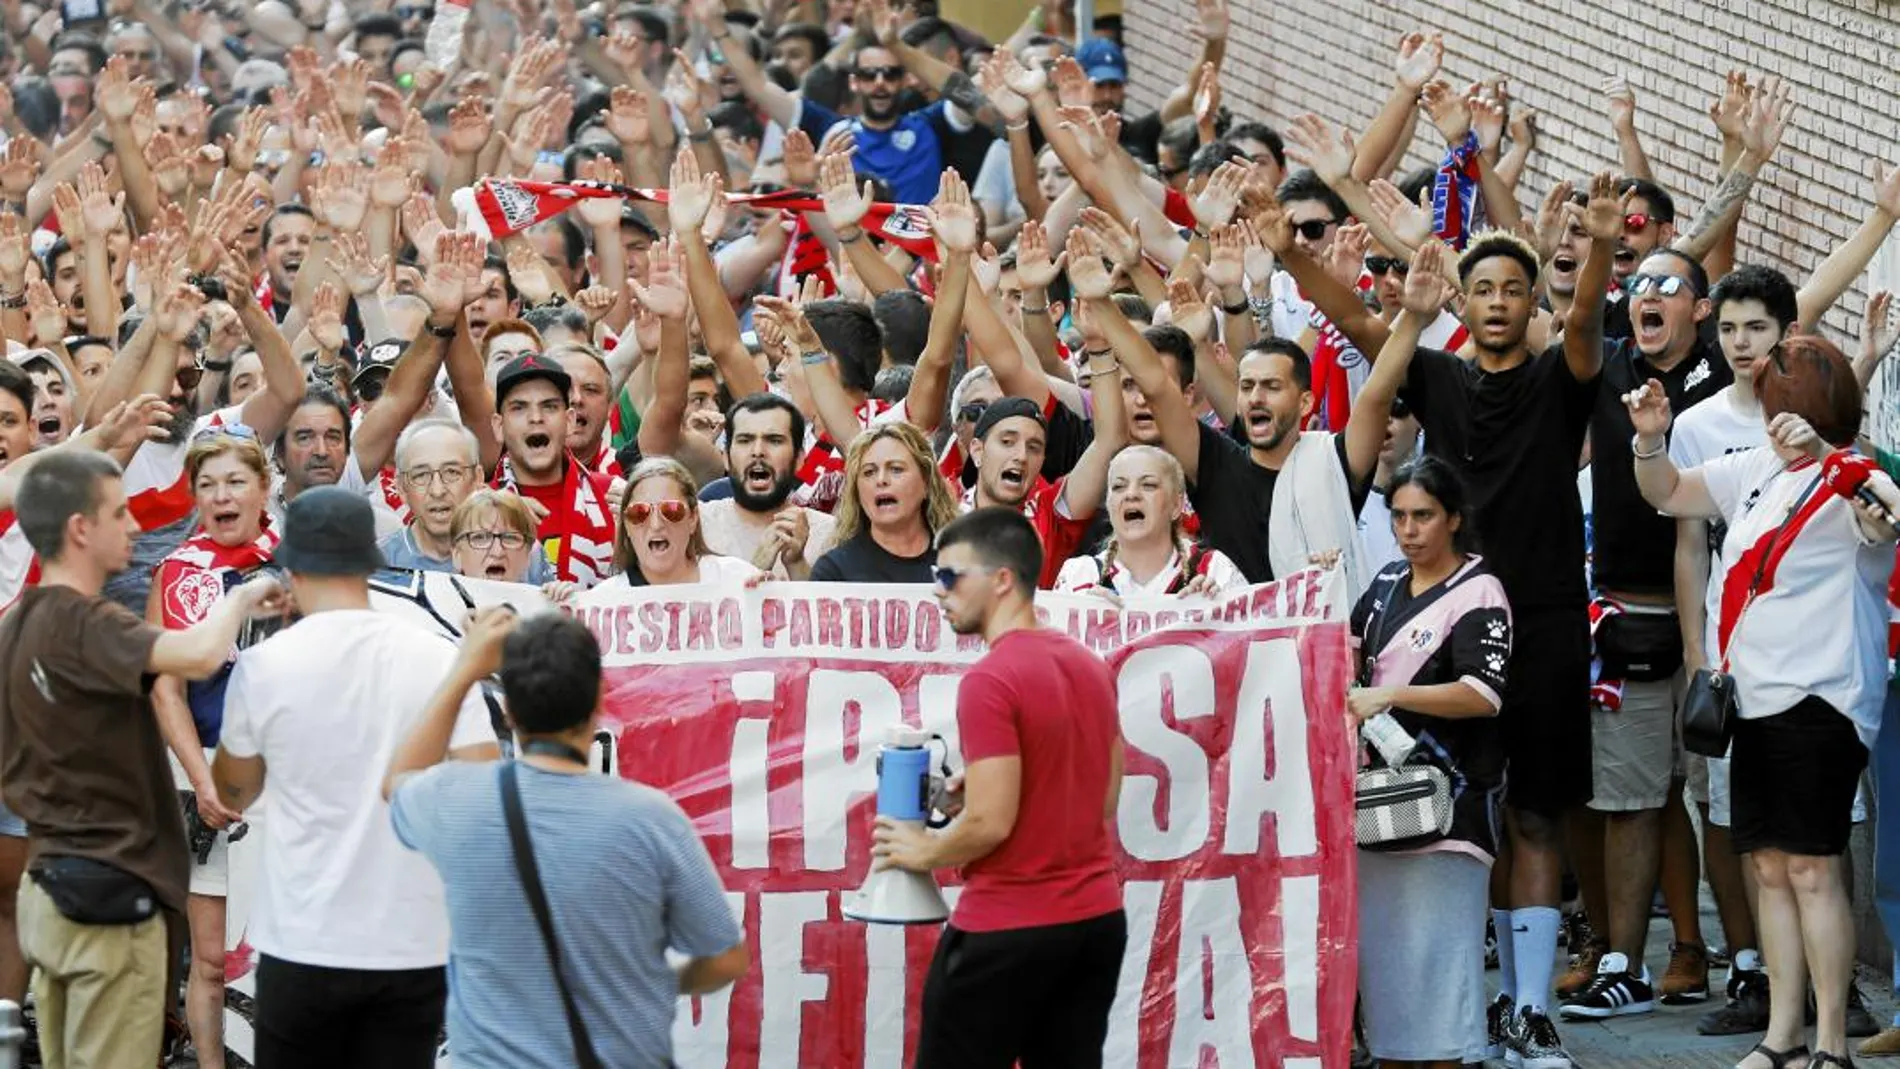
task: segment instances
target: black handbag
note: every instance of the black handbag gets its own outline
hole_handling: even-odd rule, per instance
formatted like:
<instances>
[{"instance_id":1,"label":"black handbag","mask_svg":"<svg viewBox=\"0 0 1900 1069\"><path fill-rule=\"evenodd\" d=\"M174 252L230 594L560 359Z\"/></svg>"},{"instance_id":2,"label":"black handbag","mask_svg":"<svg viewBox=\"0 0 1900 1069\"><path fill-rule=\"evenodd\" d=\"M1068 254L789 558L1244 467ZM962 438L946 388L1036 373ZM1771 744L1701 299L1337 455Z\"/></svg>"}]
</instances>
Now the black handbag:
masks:
<instances>
[{"instance_id":1,"label":"black handbag","mask_svg":"<svg viewBox=\"0 0 1900 1069\"><path fill-rule=\"evenodd\" d=\"M577 1066L581 1069L604 1069L592 1046L586 1027L563 973L558 941L553 928L550 910L529 838L519 791L519 765L514 760L498 765L502 802L515 866L544 942L568 1024Z\"/></svg>"},{"instance_id":2,"label":"black handbag","mask_svg":"<svg viewBox=\"0 0 1900 1069\"><path fill-rule=\"evenodd\" d=\"M1652 682L1672 678L1682 665L1684 649L1680 623L1674 613L1633 612L1626 609L1600 621L1595 638L1597 654L1601 660L1603 678L1638 682Z\"/></svg>"},{"instance_id":3,"label":"black handbag","mask_svg":"<svg viewBox=\"0 0 1900 1069\"><path fill-rule=\"evenodd\" d=\"M1683 743L1688 752L1719 759L1728 753L1739 709L1735 680L1728 672L1728 651L1724 646L1720 669L1700 668L1693 674L1684 697L1681 716ZM1769 561L1775 557L1790 524L1820 483L1818 474L1778 526L1761 556L1729 635L1731 643L1758 591Z\"/></svg>"},{"instance_id":4,"label":"black handbag","mask_svg":"<svg viewBox=\"0 0 1900 1069\"><path fill-rule=\"evenodd\" d=\"M28 873L66 920L85 925L123 925L136 924L152 918L158 910L156 894L148 882L120 868L96 859L70 856L43 856L34 862Z\"/></svg>"}]
</instances>

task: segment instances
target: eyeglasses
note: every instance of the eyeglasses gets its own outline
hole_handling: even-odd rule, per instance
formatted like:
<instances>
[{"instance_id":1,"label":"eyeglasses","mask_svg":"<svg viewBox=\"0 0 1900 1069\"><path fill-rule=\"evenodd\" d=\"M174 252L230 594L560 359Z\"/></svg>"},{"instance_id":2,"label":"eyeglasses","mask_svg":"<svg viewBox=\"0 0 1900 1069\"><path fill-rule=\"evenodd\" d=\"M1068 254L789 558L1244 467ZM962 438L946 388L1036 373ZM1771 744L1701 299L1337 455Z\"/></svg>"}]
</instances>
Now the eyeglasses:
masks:
<instances>
[{"instance_id":1,"label":"eyeglasses","mask_svg":"<svg viewBox=\"0 0 1900 1069\"><path fill-rule=\"evenodd\" d=\"M209 425L192 436L192 443L221 438L231 438L256 442L260 440L256 430L242 423Z\"/></svg>"},{"instance_id":2,"label":"eyeglasses","mask_svg":"<svg viewBox=\"0 0 1900 1069\"><path fill-rule=\"evenodd\" d=\"M1628 292L1633 296L1641 296L1654 289L1660 297L1672 297L1681 292L1687 283L1681 277L1673 276L1639 275L1631 277L1627 286Z\"/></svg>"},{"instance_id":3,"label":"eyeglasses","mask_svg":"<svg viewBox=\"0 0 1900 1069\"><path fill-rule=\"evenodd\" d=\"M964 576L989 572L995 569L975 567L959 569L945 566L937 566L932 568L932 575L937 587L946 591L954 589Z\"/></svg>"},{"instance_id":4,"label":"eyeglasses","mask_svg":"<svg viewBox=\"0 0 1900 1069\"><path fill-rule=\"evenodd\" d=\"M1337 220L1308 220L1308 221L1291 224L1298 234L1310 241L1316 241L1323 238L1328 229L1336 225Z\"/></svg>"},{"instance_id":5,"label":"eyeglasses","mask_svg":"<svg viewBox=\"0 0 1900 1069\"><path fill-rule=\"evenodd\" d=\"M624 512L625 519L631 525L640 526L648 523L657 507L660 516L666 523L679 523L686 518L690 510L687 502L677 499L667 499L657 502L635 502L628 505Z\"/></svg>"},{"instance_id":6,"label":"eyeglasses","mask_svg":"<svg viewBox=\"0 0 1900 1069\"><path fill-rule=\"evenodd\" d=\"M417 469L402 473L402 479L413 491L425 491L439 481L442 486L451 490L458 488L469 478L472 465L447 465L437 469Z\"/></svg>"},{"instance_id":7,"label":"eyeglasses","mask_svg":"<svg viewBox=\"0 0 1900 1069\"><path fill-rule=\"evenodd\" d=\"M978 401L965 403L958 409L957 416L959 420L973 423L979 420L988 407L989 402Z\"/></svg>"},{"instance_id":8,"label":"eyeglasses","mask_svg":"<svg viewBox=\"0 0 1900 1069\"><path fill-rule=\"evenodd\" d=\"M1643 213L1632 213L1624 217L1624 224L1626 232L1640 231L1647 228L1653 220L1653 216Z\"/></svg>"},{"instance_id":9,"label":"eyeglasses","mask_svg":"<svg viewBox=\"0 0 1900 1069\"><path fill-rule=\"evenodd\" d=\"M197 388L206 373L206 367L201 363L196 363L188 367L178 369L175 375L176 384L182 389L189 391Z\"/></svg>"},{"instance_id":10,"label":"eyeglasses","mask_svg":"<svg viewBox=\"0 0 1900 1069\"><path fill-rule=\"evenodd\" d=\"M131 61L152 62L157 59L157 52L152 50L122 49L115 51L114 55Z\"/></svg>"},{"instance_id":11,"label":"eyeglasses","mask_svg":"<svg viewBox=\"0 0 1900 1069\"><path fill-rule=\"evenodd\" d=\"M517 531L498 532L488 531L470 531L459 536L454 540L459 544L464 544L477 551L486 552L498 544L506 550L520 550L528 544L528 537Z\"/></svg>"},{"instance_id":12,"label":"eyeglasses","mask_svg":"<svg viewBox=\"0 0 1900 1069\"><path fill-rule=\"evenodd\" d=\"M1364 258L1364 266L1369 273L1375 276L1380 276L1390 273L1396 273L1402 278L1409 274L1409 263L1402 258L1377 256L1370 255Z\"/></svg>"},{"instance_id":13,"label":"eyeglasses","mask_svg":"<svg viewBox=\"0 0 1900 1069\"><path fill-rule=\"evenodd\" d=\"M852 73L854 78L861 81L872 82L881 80L895 84L902 81L906 73L906 68L900 65L866 68L855 68Z\"/></svg>"}]
</instances>

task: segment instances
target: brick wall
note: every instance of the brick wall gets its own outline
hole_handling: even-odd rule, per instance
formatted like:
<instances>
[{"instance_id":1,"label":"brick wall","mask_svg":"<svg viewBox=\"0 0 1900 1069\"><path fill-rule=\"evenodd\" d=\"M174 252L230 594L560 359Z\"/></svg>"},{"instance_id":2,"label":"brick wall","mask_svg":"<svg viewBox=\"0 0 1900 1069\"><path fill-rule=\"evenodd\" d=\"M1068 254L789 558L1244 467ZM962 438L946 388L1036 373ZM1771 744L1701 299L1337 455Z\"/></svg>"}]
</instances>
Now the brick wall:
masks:
<instances>
[{"instance_id":1,"label":"brick wall","mask_svg":"<svg viewBox=\"0 0 1900 1069\"><path fill-rule=\"evenodd\" d=\"M1616 160L1599 86L1605 75L1624 73L1638 92L1638 128L1658 177L1675 195L1681 220L1692 218L1712 180L1720 142L1706 114L1729 68L1779 75L1794 82L1799 111L1778 158L1757 186L1740 228L1741 262L1770 262L1800 281L1861 222L1870 205L1869 158L1900 162L1900 6L1885 0L1730 0L1724 3L1654 0L1604 6L1559 4L1546 0L1451 0L1433 5L1334 0L1321 4L1271 4L1263 0L1230 0L1234 24L1222 88L1235 115L1279 124L1306 111L1362 129L1390 88L1392 53L1401 34L1417 28L1441 32L1447 47L1441 76L1459 86L1497 73L1509 79L1514 99L1541 112L1539 145L1519 191L1528 211L1561 178L1577 179ZM1196 25L1194 0L1132 0L1125 14L1134 101L1153 106L1194 59L1199 44L1184 28ZM1844 348L1855 338L1865 294L1857 287L1825 321L1829 332ZM1890 241L1873 268L1874 285L1900 291L1900 242ZM1438 148L1436 133L1423 123L1409 167L1428 163L1425 147ZM1883 413L1876 430L1889 443L1900 440L1900 414ZM1900 368L1889 365L1880 387L1900 392Z\"/></svg>"}]
</instances>

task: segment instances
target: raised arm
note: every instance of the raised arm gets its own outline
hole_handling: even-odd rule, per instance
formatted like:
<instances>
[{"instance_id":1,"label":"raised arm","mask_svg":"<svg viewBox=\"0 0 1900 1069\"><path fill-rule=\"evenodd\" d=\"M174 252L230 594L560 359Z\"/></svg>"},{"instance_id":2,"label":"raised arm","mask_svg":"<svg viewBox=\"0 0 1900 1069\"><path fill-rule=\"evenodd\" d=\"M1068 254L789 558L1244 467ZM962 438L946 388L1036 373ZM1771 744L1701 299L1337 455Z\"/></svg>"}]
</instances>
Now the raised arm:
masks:
<instances>
[{"instance_id":1,"label":"raised arm","mask_svg":"<svg viewBox=\"0 0 1900 1069\"><path fill-rule=\"evenodd\" d=\"M1635 122L1636 100L1634 91L1625 76L1619 74L1604 78L1602 85L1611 129L1617 144L1620 165L1625 176L1655 182L1654 173L1638 135Z\"/></svg>"},{"instance_id":2,"label":"raised arm","mask_svg":"<svg viewBox=\"0 0 1900 1069\"><path fill-rule=\"evenodd\" d=\"M1415 253L1405 283L1401 312L1373 366L1372 371L1354 402L1344 434L1349 471L1355 486L1369 478L1376 468L1391 409L1406 378L1421 332L1435 320L1454 293L1442 274L1443 245L1429 241Z\"/></svg>"},{"instance_id":3,"label":"raised arm","mask_svg":"<svg viewBox=\"0 0 1900 1069\"><path fill-rule=\"evenodd\" d=\"M1106 357L1113 356L1148 401L1161 434L1163 446L1179 460L1190 483L1197 477L1200 442L1199 422L1181 394L1181 388L1139 329L1129 322L1111 298L1110 281L1098 242L1084 231L1071 231L1068 249L1070 279L1085 332L1085 355L1092 365L1101 366ZM1098 335L1104 345L1098 350L1089 335Z\"/></svg>"},{"instance_id":4,"label":"raised arm","mask_svg":"<svg viewBox=\"0 0 1900 1069\"><path fill-rule=\"evenodd\" d=\"M1104 360L1090 359L1090 393L1093 403L1093 438L1063 482L1061 504L1065 515L1075 519L1087 519L1099 511L1106 494L1109 467L1114 458L1127 443L1127 422L1122 384L1123 370L1118 363L1111 364Z\"/></svg>"},{"instance_id":5,"label":"raised arm","mask_svg":"<svg viewBox=\"0 0 1900 1069\"><path fill-rule=\"evenodd\" d=\"M1398 45L1394 85L1379 112L1360 139L1358 152L1353 156L1350 172L1352 178L1361 184L1388 176L1393 168L1387 162L1395 159L1411 136L1416 124L1418 97L1423 88L1436 74L1443 57L1444 45L1440 35L1413 32L1405 35Z\"/></svg>"},{"instance_id":6,"label":"raised arm","mask_svg":"<svg viewBox=\"0 0 1900 1069\"><path fill-rule=\"evenodd\" d=\"M1645 501L1662 513L1679 518L1718 519L1720 514L1698 467L1681 472L1668 456L1667 434L1672 420L1670 404L1659 380L1650 379L1646 384L1624 396L1636 432L1632 442L1634 470L1639 489Z\"/></svg>"},{"instance_id":7,"label":"raised arm","mask_svg":"<svg viewBox=\"0 0 1900 1069\"><path fill-rule=\"evenodd\" d=\"M966 188L954 170L946 170L937 203L932 206L933 229L944 250L925 346L915 367L905 406L910 422L929 433L937 427L950 386L950 375L958 342L963 334L963 324L971 273L971 257L976 241L975 212Z\"/></svg>"},{"instance_id":8,"label":"raised arm","mask_svg":"<svg viewBox=\"0 0 1900 1069\"><path fill-rule=\"evenodd\" d=\"M243 423L255 430L261 441L271 441L282 431L305 392L303 371L293 355L290 346L270 314L262 309L249 285L249 271L240 254L228 249L221 265L221 275L227 291L227 296L259 357L265 379L265 388L254 393L241 409Z\"/></svg>"},{"instance_id":9,"label":"raised arm","mask_svg":"<svg viewBox=\"0 0 1900 1069\"><path fill-rule=\"evenodd\" d=\"M689 9L693 18L719 48L740 88L771 120L788 130L797 124L802 102L800 97L781 88L767 77L741 42L734 37L726 20L724 0L690 0Z\"/></svg>"},{"instance_id":10,"label":"raised arm","mask_svg":"<svg viewBox=\"0 0 1900 1069\"><path fill-rule=\"evenodd\" d=\"M1747 197L1761 169L1775 154L1794 112L1787 83L1771 75L1757 92L1750 108L1749 121L1742 134L1743 151L1733 167L1724 175L1687 229L1671 247L1698 260L1706 256L1726 234L1735 227Z\"/></svg>"},{"instance_id":11,"label":"raised arm","mask_svg":"<svg viewBox=\"0 0 1900 1069\"><path fill-rule=\"evenodd\" d=\"M707 351L735 397L766 391L767 386L742 342L738 319L726 295L701 228L716 198L724 199L723 181L716 175L703 175L691 147L681 149L672 167L668 213L681 252L687 283Z\"/></svg>"},{"instance_id":12,"label":"raised arm","mask_svg":"<svg viewBox=\"0 0 1900 1069\"><path fill-rule=\"evenodd\" d=\"M1628 213L1634 192L1616 196L1614 175L1601 171L1592 180L1588 202L1582 214L1581 224L1592 240L1578 279L1574 297L1566 319L1563 342L1566 362L1573 377L1579 382L1590 382L1601 370L1603 354L1603 312L1616 247L1623 232L1623 220Z\"/></svg>"},{"instance_id":13,"label":"raised arm","mask_svg":"<svg viewBox=\"0 0 1900 1069\"><path fill-rule=\"evenodd\" d=\"M1821 318L1863 271L1886 240L1900 214L1900 168L1889 170L1877 158L1873 163L1873 206L1863 223L1847 241L1836 247L1797 293L1798 318L1797 329L1807 331L1816 329Z\"/></svg>"},{"instance_id":14,"label":"raised arm","mask_svg":"<svg viewBox=\"0 0 1900 1069\"><path fill-rule=\"evenodd\" d=\"M637 443L643 456L671 455L678 447L686 405L690 375L687 329L688 296L676 238L669 238L653 246L649 253L649 280L644 284L630 278L627 282L639 304L660 319L660 341L657 353L652 358L652 393L642 414ZM622 345L638 344L631 339L623 338Z\"/></svg>"}]
</instances>

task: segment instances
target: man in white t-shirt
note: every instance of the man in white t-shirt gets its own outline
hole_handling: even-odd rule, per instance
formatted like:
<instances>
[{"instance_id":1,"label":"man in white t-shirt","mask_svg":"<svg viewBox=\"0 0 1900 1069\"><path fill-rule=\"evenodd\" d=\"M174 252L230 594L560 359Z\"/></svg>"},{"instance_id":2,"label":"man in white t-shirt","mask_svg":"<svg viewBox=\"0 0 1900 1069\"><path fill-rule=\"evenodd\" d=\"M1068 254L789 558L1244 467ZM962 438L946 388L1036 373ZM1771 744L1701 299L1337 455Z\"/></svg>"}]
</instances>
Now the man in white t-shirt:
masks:
<instances>
[{"instance_id":1,"label":"man in white t-shirt","mask_svg":"<svg viewBox=\"0 0 1900 1069\"><path fill-rule=\"evenodd\" d=\"M449 932L443 888L432 866L397 842L381 790L382 773L457 656L454 645L438 635L370 607L367 576L382 567L371 507L361 494L335 486L306 489L289 504L275 561L286 570L302 620L241 654L228 683L223 734L212 772L225 805L240 811L252 806L268 781L272 789L257 898L246 939L259 952L255 1049L260 1067L355 1065L432 1067L444 1013ZM461 706L449 744L452 759L493 760L499 750L479 688Z\"/></svg>"},{"instance_id":2,"label":"man in white t-shirt","mask_svg":"<svg viewBox=\"0 0 1900 1069\"><path fill-rule=\"evenodd\" d=\"M811 565L832 548L835 521L830 515L790 502L790 496L799 485L798 465L806 421L794 404L776 394L760 393L735 401L728 415L726 456L732 497L701 504L700 529L712 553L745 560L781 579L808 580Z\"/></svg>"}]
</instances>

